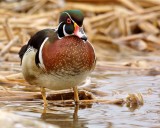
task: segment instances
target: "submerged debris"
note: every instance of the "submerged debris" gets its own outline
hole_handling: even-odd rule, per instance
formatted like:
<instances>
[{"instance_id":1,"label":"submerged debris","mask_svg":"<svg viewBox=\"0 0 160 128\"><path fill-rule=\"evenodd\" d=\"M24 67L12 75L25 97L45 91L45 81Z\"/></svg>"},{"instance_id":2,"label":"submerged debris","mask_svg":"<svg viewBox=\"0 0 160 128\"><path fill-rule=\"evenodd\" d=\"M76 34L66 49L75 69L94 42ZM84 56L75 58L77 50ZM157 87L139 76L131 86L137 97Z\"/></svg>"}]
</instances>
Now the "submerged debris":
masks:
<instances>
[{"instance_id":1,"label":"submerged debris","mask_svg":"<svg viewBox=\"0 0 160 128\"><path fill-rule=\"evenodd\" d=\"M143 105L144 103L143 97L141 93L136 93L132 94L128 94L128 95L126 99L126 106L130 108L132 110L136 109Z\"/></svg>"}]
</instances>

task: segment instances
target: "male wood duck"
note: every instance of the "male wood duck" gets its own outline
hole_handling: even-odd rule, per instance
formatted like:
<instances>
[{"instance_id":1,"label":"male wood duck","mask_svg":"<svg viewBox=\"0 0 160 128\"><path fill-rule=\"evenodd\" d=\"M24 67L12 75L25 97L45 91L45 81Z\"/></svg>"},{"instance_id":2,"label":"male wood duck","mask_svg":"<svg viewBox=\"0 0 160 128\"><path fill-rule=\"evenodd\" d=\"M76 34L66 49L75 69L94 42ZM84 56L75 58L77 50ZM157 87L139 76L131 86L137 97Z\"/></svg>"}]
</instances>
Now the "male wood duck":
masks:
<instances>
[{"instance_id":1,"label":"male wood duck","mask_svg":"<svg viewBox=\"0 0 160 128\"><path fill-rule=\"evenodd\" d=\"M84 81L94 68L96 59L94 49L90 42L88 41L86 36L83 30L83 21L84 17L81 11L77 10L68 10L61 13L59 20L59 24L56 29L45 29L38 32L34 35L30 39L27 44L22 47L19 53L20 59L21 57L22 72L26 81L30 84L35 85L41 87L41 91L45 106L47 106L47 102L46 97L45 88L56 90L66 89L73 88L74 94L74 100L77 104L79 101L77 86L83 81Z\"/></svg>"}]
</instances>

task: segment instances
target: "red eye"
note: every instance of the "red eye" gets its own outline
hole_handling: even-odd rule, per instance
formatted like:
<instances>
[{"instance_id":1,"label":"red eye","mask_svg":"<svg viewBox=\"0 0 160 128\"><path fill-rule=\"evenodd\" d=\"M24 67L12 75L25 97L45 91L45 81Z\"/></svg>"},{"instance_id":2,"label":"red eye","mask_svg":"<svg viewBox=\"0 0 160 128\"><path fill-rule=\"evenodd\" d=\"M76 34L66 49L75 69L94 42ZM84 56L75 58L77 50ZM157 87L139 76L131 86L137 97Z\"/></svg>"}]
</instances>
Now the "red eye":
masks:
<instances>
[{"instance_id":1,"label":"red eye","mask_svg":"<svg viewBox=\"0 0 160 128\"><path fill-rule=\"evenodd\" d=\"M67 23L70 24L71 23L71 19L69 18L67 18Z\"/></svg>"}]
</instances>

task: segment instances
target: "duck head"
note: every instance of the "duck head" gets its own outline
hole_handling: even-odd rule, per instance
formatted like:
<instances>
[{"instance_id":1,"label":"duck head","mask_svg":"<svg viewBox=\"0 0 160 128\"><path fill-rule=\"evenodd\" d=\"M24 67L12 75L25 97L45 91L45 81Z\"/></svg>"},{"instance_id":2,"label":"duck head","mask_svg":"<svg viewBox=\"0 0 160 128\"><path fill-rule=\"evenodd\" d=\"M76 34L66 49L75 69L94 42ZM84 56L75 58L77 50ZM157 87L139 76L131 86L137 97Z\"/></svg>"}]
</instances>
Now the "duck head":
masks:
<instances>
[{"instance_id":1,"label":"duck head","mask_svg":"<svg viewBox=\"0 0 160 128\"><path fill-rule=\"evenodd\" d=\"M62 37L73 35L77 36L83 40L86 41L87 39L87 37L85 33L84 34L83 25L83 21L84 17L82 12L79 10L68 10L63 12L62 12L59 19L59 24L57 30L58 28L57 32L58 30L58 37L60 38L64 38Z\"/></svg>"}]
</instances>

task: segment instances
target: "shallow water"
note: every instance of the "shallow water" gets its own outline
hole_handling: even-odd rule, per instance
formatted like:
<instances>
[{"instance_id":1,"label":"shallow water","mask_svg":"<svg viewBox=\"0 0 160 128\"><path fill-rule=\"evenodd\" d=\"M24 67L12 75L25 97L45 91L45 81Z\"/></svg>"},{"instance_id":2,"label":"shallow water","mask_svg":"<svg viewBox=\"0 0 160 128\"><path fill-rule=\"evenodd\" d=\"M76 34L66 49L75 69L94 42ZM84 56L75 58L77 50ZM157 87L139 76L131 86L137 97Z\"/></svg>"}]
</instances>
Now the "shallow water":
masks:
<instances>
[{"instance_id":1,"label":"shallow water","mask_svg":"<svg viewBox=\"0 0 160 128\"><path fill-rule=\"evenodd\" d=\"M133 73L115 72L107 72L101 71L97 69L97 70L93 72L92 76L90 88L93 90L97 90L101 92L106 95L95 95L100 99L109 99L124 98L130 93L138 93L138 92L142 93L144 100L144 106L139 106L127 107L125 104L121 106L116 105L100 104L96 103L84 106L80 106L77 114L77 107L62 107L54 106L50 104L46 114L42 114L43 108L42 102L37 101L26 101L20 102L16 101L8 102L6 101L0 102L0 110L7 110L19 115L36 120L40 120L48 123L57 125L63 128L69 128L74 127L78 128L82 127L89 128L110 128L114 127L119 128L130 128L145 127L156 128L160 127L160 76L154 76L138 75Z\"/></svg>"}]
</instances>

